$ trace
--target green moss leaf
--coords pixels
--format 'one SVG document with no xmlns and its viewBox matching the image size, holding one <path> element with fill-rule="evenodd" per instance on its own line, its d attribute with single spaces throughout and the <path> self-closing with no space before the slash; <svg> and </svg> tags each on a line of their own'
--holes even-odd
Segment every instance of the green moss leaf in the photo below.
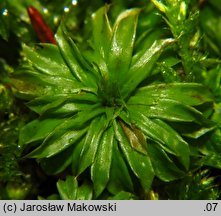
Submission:
<svg viewBox="0 0 221 216">
<path fill-rule="evenodd" d="M 67 200 L 75 200 L 77 196 L 78 183 L 76 179 L 74 177 L 70 176 L 69 175 L 66 179 L 66 181 L 59 180 L 57 183 L 57 187 L 60 195 L 62 199 Z"/>
<path fill-rule="evenodd" d="M 100 116 L 102 117 L 95 118 L 91 123 L 83 145 L 82 150 L 80 155 L 80 159 L 79 168 L 78 174 L 82 173 L 85 169 L 94 163 L 96 155 L 97 152 L 101 142 L 101 137 L 104 132 L 105 128 L 104 127 L 106 119 L 105 120 L 104 116 Z M 90 144 L 93 143 L 93 145 Z"/>
<path fill-rule="evenodd" d="M 41 141 L 52 132 L 55 128 L 57 126 L 63 122 L 65 120 L 61 119 L 51 119 L 45 118 L 47 119 L 42 118 L 44 119 L 37 119 L 27 124 L 21 129 L 19 137 L 19 145 L 22 146 L 22 145 L 37 141 Z"/>
<path fill-rule="evenodd" d="M 184 172 L 178 168 L 174 162 L 167 154 L 163 149 L 156 145 L 151 143 L 151 144 L 148 145 L 148 149 L 150 156 L 151 154 L 151 159 L 152 165 L 154 169 L 155 175 L 160 179 L 167 182 L 172 181 L 176 179 L 182 178 L 185 174 L 185 172 Z"/>
<path fill-rule="evenodd" d="M 170 126 L 163 122 L 159 120 L 152 120 L 146 117 L 142 114 L 138 112 L 137 113 L 131 110 L 129 110 L 131 114 L 130 115 L 133 120 L 133 123 L 145 133 L 148 138 L 153 140 L 153 141 L 157 142 L 169 153 L 176 155 L 185 168 L 188 169 L 190 160 L 190 152 L 188 144 L 179 136 L 179 134 L 174 131 Z"/>
<path fill-rule="evenodd" d="M 108 128 L 108 130 L 107 128 L 102 137 L 97 151 L 95 160 L 91 167 L 91 177 L 94 184 L 95 192 L 95 197 L 96 197 L 102 193 L 108 182 L 110 174 L 110 169 L 112 161 L 113 153 L 114 132 L 112 127 Z"/>
<path fill-rule="evenodd" d="M 213 100 L 213 96 L 209 89 L 204 86 L 204 85 L 196 83 L 170 83 L 166 84 L 154 84 L 139 88 L 135 94 L 135 96 L 139 98 L 136 103 L 136 102 L 133 103 L 139 104 L 148 104 L 152 103 L 161 99 L 172 99 L 177 101 L 185 105 L 195 106 L 208 102 L 212 102 Z M 133 100 L 134 96 L 132 96 L 128 101 L 129 105 Z"/>
<path fill-rule="evenodd" d="M 170 121 L 185 122 L 194 122 L 198 124 L 202 124 L 207 122 L 210 123 L 204 117 L 201 112 L 189 106 L 186 106 L 176 101 L 172 100 L 163 99 L 158 101 L 153 101 L 153 103 L 148 105 L 142 105 L 142 101 L 141 104 L 132 105 L 128 106 L 132 109 L 136 107 L 137 110 L 140 111 L 146 116 L 150 118 L 157 118 L 166 120 Z M 135 96 L 134 99 L 139 103 L 140 100 L 136 100 Z"/>
<path fill-rule="evenodd" d="M 107 13 L 109 9 L 109 6 L 107 5 L 98 10 L 92 15 L 93 33 L 93 43 L 96 48 L 96 50 L 100 56 L 102 58 L 106 60 L 109 52 L 109 49 L 111 41 L 112 30 L 109 19 L 108 18 Z"/>
<path fill-rule="evenodd" d="M 121 127 L 118 123 L 115 123 L 115 130 L 116 136 L 119 142 L 119 144 L 123 152 L 130 167 L 134 173 L 139 179 L 144 189 L 147 191 L 150 189 L 153 179 L 154 175 L 154 172 L 149 156 L 141 154 L 136 151 L 134 151 L 130 144 Z"/>
<path fill-rule="evenodd" d="M 123 12 L 119 15 L 113 27 L 113 33 L 107 61 L 107 65 L 109 73 L 110 81 L 113 85 L 118 85 L 122 80 L 129 69 L 131 64 L 133 48 L 134 44 L 136 31 L 137 21 L 139 10 L 137 9 L 132 9 Z"/>
<path fill-rule="evenodd" d="M 47 158 L 52 156 L 56 154 L 79 141 L 87 131 L 87 126 L 82 129 L 79 129 L 83 126 L 91 119 L 93 119 L 95 116 L 100 114 L 100 112 L 103 112 L 103 109 L 99 110 L 98 108 L 95 112 L 90 112 L 90 115 L 85 116 L 86 113 L 80 113 L 79 117 L 77 118 L 73 118 L 73 117 L 66 120 L 52 131 L 46 138 L 42 144 L 36 149 L 27 156 L 31 157 L 40 158 L 47 157 Z"/>
<path fill-rule="evenodd" d="M 98 106 L 96 105 L 97 101 L 97 97 L 95 95 L 88 92 L 80 92 L 76 94 L 61 94 L 41 96 L 34 99 L 27 103 L 27 106 L 34 111 L 41 115 L 50 113 L 52 114 L 56 111 L 58 116 L 59 112 L 61 114 L 72 114 L 72 115 L 80 111 L 83 111 L 89 109 L 93 106 Z"/>
<path fill-rule="evenodd" d="M 60 54 L 58 47 L 52 44 L 41 44 L 33 48 L 26 46 L 28 45 L 23 45 L 23 52 L 24 54 L 27 58 L 30 64 L 41 73 L 53 76 L 57 76 L 62 77 L 69 79 L 73 79 L 73 77 L 69 69 L 65 63 L 61 55 Z M 47 57 L 50 56 L 50 58 Z"/>
<path fill-rule="evenodd" d="M 73 76 L 80 82 L 84 85 L 89 86 L 92 88 L 96 87 L 96 84 L 93 79 L 91 73 L 87 69 L 83 63 L 82 65 L 82 57 L 79 59 L 80 54 L 79 53 L 78 48 L 77 48 L 72 40 L 67 34 L 63 25 L 63 23 L 58 30 L 56 36 L 56 38 L 59 48 L 61 54 L 69 68 Z"/>
<path fill-rule="evenodd" d="M 80 187 L 76 178 L 72 176 L 66 176 L 68 177 L 64 180 L 66 181 L 60 180 L 57 183 L 57 188 L 61 199 L 66 200 L 88 200 L 92 199 L 93 193 L 91 185 L 87 182 L 85 181 Z"/>
<path fill-rule="evenodd" d="M 110 178 L 107 187 L 108 191 L 112 193 L 112 194 L 116 194 L 120 191 L 126 191 L 133 192 L 134 190 L 133 182 L 131 177 L 127 166 L 123 156 L 122 155 L 120 150 L 116 139 L 114 139 L 113 148 L 113 154 L 110 172 Z"/>
<path fill-rule="evenodd" d="M 127 80 L 124 80 L 124 84 L 121 91 L 122 97 L 125 98 L 129 96 L 136 88 L 141 82 L 142 81 L 150 75 L 154 65 L 162 52 L 167 46 L 171 45 L 175 41 L 172 39 L 167 39 L 163 40 L 155 41 L 149 49 L 147 49 L 145 53 L 131 65 L 130 69 L 127 74 Z"/>
<path fill-rule="evenodd" d="M 57 175 L 63 172 L 72 162 L 73 154 L 73 150 L 75 146 L 71 146 L 69 147 L 58 154 L 52 156 L 48 158 L 43 158 L 37 159 L 37 161 L 41 166 L 41 167 L 47 175 Z"/>
</svg>

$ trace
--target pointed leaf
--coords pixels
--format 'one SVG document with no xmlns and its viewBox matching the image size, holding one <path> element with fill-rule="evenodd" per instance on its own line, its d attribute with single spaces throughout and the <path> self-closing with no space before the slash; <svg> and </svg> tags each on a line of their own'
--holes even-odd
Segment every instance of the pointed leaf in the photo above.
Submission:
<svg viewBox="0 0 221 216">
<path fill-rule="evenodd" d="M 51 137 L 54 137 L 51 135 L 49 135 L 42 144 L 37 148 L 27 155 L 27 157 L 40 158 L 48 158 L 61 152 L 65 149 L 74 144 L 81 139 L 86 132 L 87 130 L 87 128 L 85 128 L 81 130 L 75 130 L 72 128 L 73 129 L 68 128 L 70 129 L 65 132 L 59 137 L 57 135 L 57 140 L 54 140 L 52 143 Z M 64 128 L 58 127 L 54 130 L 52 134 L 55 134 L 59 129 L 63 131 L 64 131 Z"/>
<path fill-rule="evenodd" d="M 183 177 L 185 174 L 184 172 L 177 168 L 176 163 L 170 159 L 163 149 L 154 144 L 149 144 L 148 149 L 149 153 L 151 156 L 151 160 L 154 170 L 156 176 L 160 179 L 167 182 L 175 180 Z"/>
<path fill-rule="evenodd" d="M 189 106 L 186 106 L 176 101 L 172 100 L 164 99 L 160 99 L 162 100 L 156 101 L 154 103 L 147 106 L 146 105 L 142 105 L 136 104 L 128 106 L 132 109 L 136 108 L 138 110 L 143 113 L 146 117 L 153 118 L 166 119 L 164 120 L 179 122 L 194 122 L 200 125 L 204 124 L 209 123 L 209 120 L 208 120 L 203 116 L 201 112 L 197 111 L 196 109 Z M 134 97 L 134 99 L 138 100 L 138 99 Z"/>
<path fill-rule="evenodd" d="M 161 29 L 157 28 L 149 29 L 149 28 L 144 32 L 142 33 L 140 37 L 136 40 L 135 45 L 134 56 L 132 58 L 132 64 L 134 64 L 137 60 L 138 59 L 144 54 L 146 50 L 150 48 L 153 43 L 157 40 L 161 40 L 159 39 L 164 38 L 164 31 Z M 156 16 L 156 14 L 152 13 L 153 14 Z M 150 20 L 149 22 L 151 22 Z"/>
<path fill-rule="evenodd" d="M 110 48 L 108 61 L 107 64 L 108 66 L 110 79 L 112 84 L 115 84 L 122 81 L 121 79 L 124 78 L 130 66 L 135 38 L 137 22 L 138 14 L 140 10 L 136 9 L 131 9 L 123 12 L 119 15 L 117 19 L 113 28 L 113 33 L 112 40 Z"/>
<path fill-rule="evenodd" d="M 29 47 L 26 45 L 23 46 L 23 49 L 24 53 L 30 64 L 40 72 L 47 75 L 54 76 L 65 77 L 70 79 L 74 79 L 74 78 L 69 69 L 65 63 L 63 59 L 57 46 L 56 46 L 52 44 L 42 44 L 34 48 Z"/>
<path fill-rule="evenodd" d="M 102 192 L 106 186 L 109 179 L 111 163 L 112 161 L 112 152 L 114 136 L 113 128 L 109 127 L 103 134 L 97 151 L 95 160 L 91 167 L 91 177 L 94 185 L 95 197 L 99 196 Z"/>
<path fill-rule="evenodd" d="M 28 100 L 32 99 L 38 96 L 44 95 L 51 91 L 51 86 L 48 86 L 48 83 L 43 80 L 34 74 L 32 74 L 33 71 L 28 70 L 21 68 L 20 69 L 16 71 L 17 73 L 11 79 L 11 80 L 13 84 L 13 88 L 15 89 L 15 93 L 17 97 Z M 19 70 L 23 72 L 19 74 Z"/>
<path fill-rule="evenodd" d="M 193 129 L 192 132 L 184 133 L 182 135 L 190 138 L 197 139 L 202 136 L 209 132 L 214 130 L 216 127 L 216 125 L 212 122 L 211 121 L 211 125 L 207 125 L 206 127 L 202 127 L 198 129 L 194 130 L 194 128 L 191 129 Z"/>
<path fill-rule="evenodd" d="M 83 182 L 83 183 L 80 187 L 77 180 L 77 179 L 72 176 L 67 176 L 66 180 L 65 181 L 59 180 L 57 183 L 57 188 L 62 200 L 91 200 L 92 198 L 93 193 L 91 185 L 87 182 Z"/>
<path fill-rule="evenodd" d="M 74 146 L 71 146 L 69 147 L 58 154 L 55 155 L 49 158 L 45 158 L 37 159 L 37 162 L 41 164 L 40 165 L 44 172 L 48 175 L 57 175 L 61 173 L 71 164 L 72 160 L 72 158 Z"/>
<path fill-rule="evenodd" d="M 168 125 L 162 121 L 158 119 L 151 119 L 147 118 L 144 114 L 138 112 L 131 109 L 129 110 L 131 118 L 134 124 L 139 128 L 151 139 L 156 142 L 157 142 L 162 145 L 166 151 L 175 155 L 176 155 L 185 168 L 188 169 L 190 160 L 190 152 L 188 144 L 182 139 L 176 131 L 175 131 Z"/>
<path fill-rule="evenodd" d="M 40 96 L 26 103 L 26 104 L 30 109 L 39 114 L 42 114 L 45 106 L 48 106 L 46 105 L 50 104 L 55 101 L 60 101 L 65 99 L 63 98 L 67 95 L 65 94 L 59 95 L 55 94 L 57 95 L 46 95 Z"/>
<path fill-rule="evenodd" d="M 164 51 L 166 47 L 174 43 L 174 39 L 167 39 L 163 40 L 155 41 L 153 45 L 133 64 L 128 72 L 127 76 L 125 76 L 125 80 L 122 82 L 123 84 L 121 91 L 121 94 L 123 98 L 127 98 L 143 80 L 149 76 L 152 70 L 154 65 L 162 52 Z"/>
<path fill-rule="evenodd" d="M 113 194 L 117 194 L 120 191 L 128 191 L 133 192 L 133 183 L 127 166 L 123 158 L 123 156 L 118 146 L 117 140 L 115 139 L 114 138 L 113 145 L 113 151 L 112 156 L 113 154 L 110 172 L 110 178 L 107 187 L 108 191 Z"/>
<path fill-rule="evenodd" d="M 67 94 L 74 93 L 82 91 L 88 91 L 92 92 L 94 91 L 90 86 L 88 87 L 83 87 L 83 85 L 79 82 L 74 79 L 70 79 L 65 77 L 59 76 L 53 76 L 39 73 L 36 69 L 29 67 L 25 67 L 17 70 L 15 75 L 14 75 L 12 79 L 13 83 L 13 86 L 16 90 L 19 96 L 26 99 L 31 99 L 44 95 L 52 95 L 59 94 L 62 92 L 63 94 Z"/>
<path fill-rule="evenodd" d="M 29 143 L 42 140 L 50 133 L 60 124 L 64 121 L 66 120 L 62 119 L 57 119 L 55 118 L 51 119 L 39 118 L 27 124 L 21 129 L 19 137 L 19 145 L 22 146 Z"/>
<path fill-rule="evenodd" d="M 134 150 L 131 146 L 126 136 L 125 135 L 123 130 L 117 122 L 116 121 L 114 122 L 115 132 L 116 136 L 119 142 L 119 143 L 124 155 L 125 155 L 126 159 L 132 170 L 139 180 L 140 180 L 141 184 L 145 191 L 149 191 L 150 188 L 153 180 L 154 174 L 153 168 L 150 160 L 149 156 L 140 153 Z"/>
<path fill-rule="evenodd" d="M 96 48 L 96 50 L 102 58 L 107 60 L 107 56 L 109 53 L 109 48 L 111 40 L 112 31 L 107 14 L 109 7 L 108 5 L 104 5 L 106 6 L 102 7 L 99 9 L 93 14 L 92 15 L 93 33 L 93 41 Z"/>
<path fill-rule="evenodd" d="M 93 188 L 91 184 L 89 184 L 86 180 L 79 188 L 78 186 L 77 196 L 77 200 L 92 200 L 93 196 Z"/>
<path fill-rule="evenodd" d="M 80 155 L 82 151 L 83 146 L 85 141 L 85 137 L 82 139 L 77 143 L 76 143 L 75 147 L 73 151 L 72 158 L 72 164 L 71 166 L 73 175 L 77 176 L 77 175 L 79 168 Z"/>
<path fill-rule="evenodd" d="M 61 197 L 61 199 L 66 200 L 76 200 L 78 187 L 78 183 L 76 179 L 72 176 L 67 176 L 67 177 L 65 181 L 62 180 L 58 180 L 57 184 L 57 188 L 59 193 Z"/>
<path fill-rule="evenodd" d="M 103 112 L 104 112 L 104 109 L 100 108 L 102 109 L 97 108 L 96 110 L 88 111 L 83 112 L 85 111 L 80 112 L 75 116 L 66 120 L 53 131 L 44 141 L 39 147 L 27 155 L 29 157 L 41 158 L 46 157 L 50 157 L 60 152 L 76 142 L 83 137 L 83 136 L 87 131 L 87 122 Z M 83 129 L 79 129 L 83 127 L 84 125 Z"/>
<path fill-rule="evenodd" d="M 26 105 L 34 111 L 40 114 L 42 114 L 46 112 L 50 112 L 50 113 L 58 108 L 62 113 L 62 109 L 70 112 L 75 113 L 76 111 L 80 111 L 96 105 L 94 104 L 98 102 L 96 95 L 95 97 L 95 95 L 88 92 L 79 92 L 76 94 L 65 94 L 47 95 L 41 96 L 34 99 L 27 103 Z M 90 105 L 89 107 L 86 105 Z"/>
<path fill-rule="evenodd" d="M 136 91 L 135 95 L 130 98 L 128 102 L 128 103 L 133 104 L 144 104 L 148 105 L 156 101 L 163 99 L 171 99 L 180 102 L 185 105 L 195 106 L 198 105 L 208 102 L 212 102 L 213 100 L 213 96 L 209 89 L 202 85 L 203 84 L 193 83 L 170 83 L 168 84 L 154 84 L 150 85 L 140 88 Z"/>
<path fill-rule="evenodd" d="M 96 154 L 98 149 L 101 142 L 101 137 L 105 129 L 104 127 L 106 124 L 106 120 L 104 116 L 102 116 L 94 119 L 91 123 L 88 130 L 85 140 L 80 156 L 80 161 L 79 166 L 78 175 L 82 173 L 85 169 L 94 163 L 95 159 L 97 156 Z"/>
<path fill-rule="evenodd" d="M 74 77 L 84 85 L 94 87 L 96 86 L 94 81 L 91 76 L 91 73 L 83 66 L 87 64 L 85 60 L 83 65 L 81 61 L 83 58 L 72 40 L 67 34 L 65 30 L 64 24 L 61 24 L 59 28 L 58 29 L 57 34 L 55 35 L 62 57 L 63 55 L 64 61 L 65 61 Z"/>
<path fill-rule="evenodd" d="M 75 57 L 73 50 L 70 44 L 70 40 L 71 40 L 66 34 L 64 31 L 64 27 L 65 26 L 61 25 L 57 32 L 56 36 L 55 36 L 61 53 L 66 63 L 70 69 L 74 77 L 81 82 L 84 80 L 85 80 L 85 74 L 79 63 Z"/>
</svg>

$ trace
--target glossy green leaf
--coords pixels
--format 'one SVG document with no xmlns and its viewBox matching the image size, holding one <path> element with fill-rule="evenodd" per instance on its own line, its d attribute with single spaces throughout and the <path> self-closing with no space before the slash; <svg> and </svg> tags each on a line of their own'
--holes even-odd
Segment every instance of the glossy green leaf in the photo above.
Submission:
<svg viewBox="0 0 221 216">
<path fill-rule="evenodd" d="M 52 95 L 59 94 L 62 92 L 63 94 L 67 94 L 74 93 L 82 91 L 89 91 L 93 92 L 92 88 L 90 87 L 82 87 L 82 84 L 77 81 L 76 80 L 58 76 L 52 76 L 45 74 L 41 74 L 33 68 L 28 67 L 24 67 L 17 70 L 17 74 L 13 77 L 13 86 L 16 90 L 18 95 L 19 96 L 25 99 L 31 99 L 44 95 Z"/>
<path fill-rule="evenodd" d="M 40 141 L 44 139 L 47 136 L 60 124 L 64 121 L 66 120 L 62 119 L 58 119 L 54 118 L 54 119 L 43 118 L 39 118 L 27 124 L 21 129 L 19 137 L 19 145 L 22 146 L 25 144 L 32 143 L 30 142 Z"/>
<path fill-rule="evenodd" d="M 103 78 L 107 78 L 108 76 L 107 60 L 109 52 L 110 43 L 111 43 L 112 30 L 107 14 L 109 7 L 110 6 L 106 5 L 105 6 L 99 9 L 92 15 L 93 35 L 93 48 L 94 52 L 90 55 L 87 56 L 89 61 L 94 62 L 95 62 L 97 70 L 97 71 Z"/>
<path fill-rule="evenodd" d="M 126 75 L 127 79 L 123 81 L 124 84 L 121 90 L 121 94 L 123 98 L 127 98 L 143 80 L 149 76 L 152 70 L 154 65 L 162 52 L 165 48 L 166 47 L 174 43 L 174 39 L 167 39 L 163 40 L 155 41 L 151 47 L 133 64 L 128 72 L 127 77 Z"/>
<path fill-rule="evenodd" d="M 146 117 L 151 118 L 157 118 L 166 120 L 170 121 L 183 122 L 194 122 L 198 124 L 204 124 L 209 121 L 202 115 L 202 113 L 193 108 L 189 106 L 184 105 L 176 101 L 168 99 L 162 99 L 158 101 L 156 101 L 152 104 L 148 105 L 142 105 L 136 104 L 128 106 L 130 109 L 134 109 L 134 108 L 143 113 Z M 135 98 L 134 98 L 134 99 L 138 100 Z"/>
<path fill-rule="evenodd" d="M 171 83 L 167 84 L 158 84 L 150 85 L 140 88 L 136 91 L 135 95 L 131 97 L 128 101 L 129 104 L 144 104 L 148 105 L 152 103 L 161 99 L 170 99 L 175 100 L 185 105 L 195 106 L 198 105 L 208 102 L 212 102 L 213 100 L 213 96 L 211 93 L 208 88 L 201 84 L 195 83 Z"/>
<path fill-rule="evenodd" d="M 83 137 L 87 130 L 87 128 L 86 128 L 82 130 L 76 130 L 72 128 L 66 128 L 65 132 L 59 137 L 54 141 L 52 143 L 51 137 L 54 136 L 50 134 L 41 145 L 30 153 L 29 152 L 28 157 L 40 158 L 44 158 L 44 157 L 48 158 L 52 156 L 57 154 L 75 143 Z M 59 130 L 64 130 L 64 128 L 58 127 L 51 133 L 58 135 L 56 132 Z"/>
<path fill-rule="evenodd" d="M 216 127 L 216 125 L 214 124 L 209 127 L 203 127 L 192 132 L 187 133 L 183 133 L 182 135 L 190 138 L 197 139 L 209 132 L 213 131 Z"/>
<path fill-rule="evenodd" d="M 127 166 L 123 156 L 118 145 L 118 143 L 116 139 L 114 139 L 113 144 L 113 151 L 112 156 L 113 154 L 110 172 L 110 178 L 107 187 L 108 191 L 113 194 L 117 194 L 120 191 L 126 191 L 133 192 L 133 183 Z"/>
<path fill-rule="evenodd" d="M 214 105 L 214 112 L 212 118 L 213 121 L 217 122 L 220 127 L 221 123 L 221 102 L 217 103 Z"/>
<path fill-rule="evenodd" d="M 123 77 L 124 78 L 126 73 L 129 69 L 131 62 L 133 49 L 135 38 L 138 15 L 138 14 L 140 10 L 136 9 L 131 9 L 125 11 L 119 15 L 114 25 L 113 30 L 113 34 L 111 43 L 110 47 L 109 56 L 107 62 L 107 64 L 109 71 L 110 82 L 115 85 L 122 82 L 121 81 Z"/>
<path fill-rule="evenodd" d="M 200 147 L 200 151 L 204 156 L 202 160 L 205 165 L 216 168 L 220 169 L 221 167 L 221 159 L 220 161 L 221 155 L 221 141 L 220 143 L 221 137 L 221 128 L 219 127 L 218 127 L 211 136 L 209 140 L 207 141 L 205 145 L 203 145 Z M 219 110 L 216 110 L 216 115 L 219 114 Z M 220 115 L 215 117 L 217 117 L 219 116 L 220 119 Z"/>
<path fill-rule="evenodd" d="M 85 111 L 90 111 L 92 107 L 96 108 L 99 106 L 96 104 L 93 106 L 92 104 L 74 103 L 65 103 L 55 109 L 54 108 L 46 111 L 44 114 L 46 115 L 53 116 L 65 117 L 68 116 L 73 115 L 78 112 Z"/>
<path fill-rule="evenodd" d="M 56 102 L 59 101 L 61 103 L 60 101 L 64 101 L 66 99 L 64 99 L 66 95 L 67 94 L 59 95 L 55 94 L 57 95 L 45 95 L 37 97 L 34 99 L 26 103 L 26 104 L 30 109 L 39 114 L 42 114 L 45 109 L 44 107 L 48 105 L 49 104 L 53 103 L 55 100 Z"/>
<path fill-rule="evenodd" d="M 96 90 L 97 88 L 97 81 L 100 77 L 100 74 L 94 68 L 93 62 L 90 62 L 87 58 L 86 60 L 85 55 L 82 54 L 81 49 L 80 51 L 77 45 L 76 45 L 74 41 L 70 39 L 70 44 L 73 50 L 73 54 L 75 55 L 76 59 L 79 63 L 80 66 L 84 69 L 84 73 L 86 74 L 85 84 L 86 86 L 90 86 Z"/>
<path fill-rule="evenodd" d="M 163 29 L 147 29 L 137 40 L 135 46 L 135 54 L 132 58 L 132 64 L 133 64 L 144 54 L 146 50 L 150 48 L 153 43 L 157 40 L 161 40 L 159 39 L 163 38 L 164 31 L 161 30 Z"/>
<path fill-rule="evenodd" d="M 134 173 L 140 181 L 145 191 L 149 190 L 152 184 L 154 173 L 152 165 L 149 156 L 145 155 L 133 150 L 126 136 L 125 135 L 123 130 L 120 125 L 119 125 L 116 121 L 114 125 L 115 129 L 115 133 L 117 138 L 119 142 L 119 144 L 125 156 L 127 161 L 131 168 Z"/>
<path fill-rule="evenodd" d="M 76 200 L 77 196 L 78 184 L 77 179 L 72 176 L 67 176 L 66 180 L 65 181 L 59 180 L 57 183 L 57 188 L 59 193 L 61 197 L 61 199 L 66 200 Z"/>
<path fill-rule="evenodd" d="M 105 128 L 104 127 L 106 119 L 105 120 L 104 116 L 100 116 L 102 117 L 98 117 L 93 120 L 90 125 L 84 142 L 80 156 L 79 169 L 78 174 L 82 173 L 84 170 L 95 162 L 95 158 L 97 157 L 97 151 L 100 145 L 101 141 L 102 133 L 103 135 Z M 93 146 L 92 144 L 93 142 Z"/>
<path fill-rule="evenodd" d="M 74 77 L 84 85 L 88 85 L 92 87 L 92 89 L 95 85 L 94 80 L 93 81 L 90 72 L 84 68 L 84 67 L 79 60 L 79 58 L 78 51 L 76 46 L 70 37 L 68 37 L 66 32 L 65 31 L 63 24 L 58 29 L 56 36 L 56 38 L 60 51 L 61 55 L 63 56 L 64 60 L 71 71 Z"/>
<path fill-rule="evenodd" d="M 85 137 L 83 138 L 77 143 L 76 144 L 73 151 L 72 156 L 72 161 L 71 168 L 73 175 L 77 176 L 79 168 L 79 165 L 80 157 L 83 145 L 85 141 Z"/>
<path fill-rule="evenodd" d="M 48 83 L 43 80 L 40 78 L 34 75 L 31 75 L 32 71 L 30 69 L 28 74 L 27 71 L 28 70 L 24 69 L 20 68 L 22 69 L 19 70 L 26 71 L 26 73 L 20 73 L 19 75 L 19 72 L 11 79 L 13 83 L 13 88 L 15 89 L 15 93 L 17 97 L 19 97 L 23 99 L 27 99 L 29 100 L 34 98 L 35 97 L 47 94 L 48 92 L 52 91 L 51 86 L 48 86 Z"/>
<path fill-rule="evenodd" d="M 108 5 L 104 5 L 106 6 L 102 7 L 95 12 L 92 16 L 93 32 L 93 42 L 96 48 L 96 50 L 103 59 L 107 59 L 107 56 L 109 52 L 109 48 L 111 40 L 112 31 L 109 20 L 107 14 L 109 7 Z"/>
<path fill-rule="evenodd" d="M 183 140 L 181 136 L 168 125 L 162 121 L 160 120 L 147 118 L 144 114 L 138 112 L 134 112 L 134 111 L 130 109 L 129 111 L 132 119 L 133 123 L 145 133 L 147 137 L 160 144 L 164 147 L 166 151 L 177 156 L 180 161 L 186 169 L 188 169 L 190 160 L 190 152 L 188 144 Z"/>
<path fill-rule="evenodd" d="M 68 37 L 64 31 L 63 26 L 59 28 L 55 37 L 59 47 L 61 53 L 66 63 L 70 69 L 75 78 L 81 82 L 85 79 L 85 74 L 79 63 L 76 58 L 71 47 L 70 42 L 71 39 Z"/>
<path fill-rule="evenodd" d="M 70 70 L 65 63 L 61 55 L 57 46 L 50 44 L 42 44 L 33 48 L 29 47 L 26 45 L 23 46 L 23 50 L 25 55 L 28 59 L 29 63 L 41 73 L 46 74 L 51 76 L 55 76 L 64 77 L 68 79 L 74 79 L 73 75 L 71 74 Z M 49 56 L 51 57 L 49 59 L 48 55 Z"/>
<path fill-rule="evenodd" d="M 92 200 L 93 196 L 93 188 L 91 184 L 89 184 L 86 180 L 82 185 L 78 187 L 77 196 L 77 200 Z"/>
<path fill-rule="evenodd" d="M 155 144 L 150 143 L 148 147 L 149 154 L 151 155 L 151 160 L 154 170 L 156 176 L 160 179 L 167 182 L 175 180 L 181 178 L 185 175 L 185 173 L 177 167 L 173 160 L 170 159 L 164 150 Z"/>
<path fill-rule="evenodd" d="M 57 188 L 61 199 L 66 200 L 88 200 L 92 199 L 93 193 L 91 185 L 86 181 L 80 186 L 76 178 L 72 176 L 66 176 L 68 177 L 64 180 L 66 181 L 60 180 L 58 180 L 57 184 Z"/>
<path fill-rule="evenodd" d="M 49 113 L 54 113 L 52 112 L 58 109 L 61 112 L 65 112 L 74 113 L 78 111 L 83 111 L 81 110 L 87 109 L 94 106 L 98 106 L 94 103 L 97 103 L 98 101 L 96 96 L 95 95 L 88 92 L 78 92 L 80 93 L 72 94 L 63 94 L 49 95 L 38 97 L 31 101 L 27 103 L 27 106 L 37 113 L 42 114 L 46 112 Z"/>
<path fill-rule="evenodd" d="M 182 137 L 171 127 L 163 121 L 162 121 L 159 119 L 155 119 L 152 121 L 162 128 L 169 134 L 168 139 L 165 143 L 169 149 L 170 148 L 175 153 L 178 159 L 184 166 L 187 170 L 188 170 L 190 162 L 190 151 L 188 143 L 182 139 Z M 165 133 L 164 133 L 165 135 L 167 134 Z M 174 140 L 176 139 L 177 141 Z"/>
<path fill-rule="evenodd" d="M 56 154 L 65 149 L 71 145 L 75 144 L 87 131 L 87 122 L 103 112 L 103 109 L 97 109 L 88 113 L 87 111 L 78 113 L 78 115 L 73 117 L 66 120 L 60 125 L 50 134 L 49 135 L 40 146 L 28 155 L 30 157 L 42 158 L 45 157 L 50 157 Z M 80 129 L 83 125 L 84 129 Z"/>
<path fill-rule="evenodd" d="M 97 151 L 95 160 L 91 167 L 91 176 L 94 186 L 95 193 L 95 197 L 99 196 L 102 192 L 106 186 L 109 179 L 110 171 L 111 164 L 113 155 L 112 154 L 113 143 L 114 137 L 114 132 L 112 127 L 108 127 L 104 132 L 102 137 Z"/>
<path fill-rule="evenodd" d="M 51 158 L 45 158 L 37 159 L 37 161 L 41 166 L 41 167 L 46 174 L 49 175 L 57 175 L 61 173 L 71 165 L 73 156 L 73 148 L 76 146 L 71 146 L 69 147 L 58 154 L 55 155 L 50 157 Z"/>
</svg>

